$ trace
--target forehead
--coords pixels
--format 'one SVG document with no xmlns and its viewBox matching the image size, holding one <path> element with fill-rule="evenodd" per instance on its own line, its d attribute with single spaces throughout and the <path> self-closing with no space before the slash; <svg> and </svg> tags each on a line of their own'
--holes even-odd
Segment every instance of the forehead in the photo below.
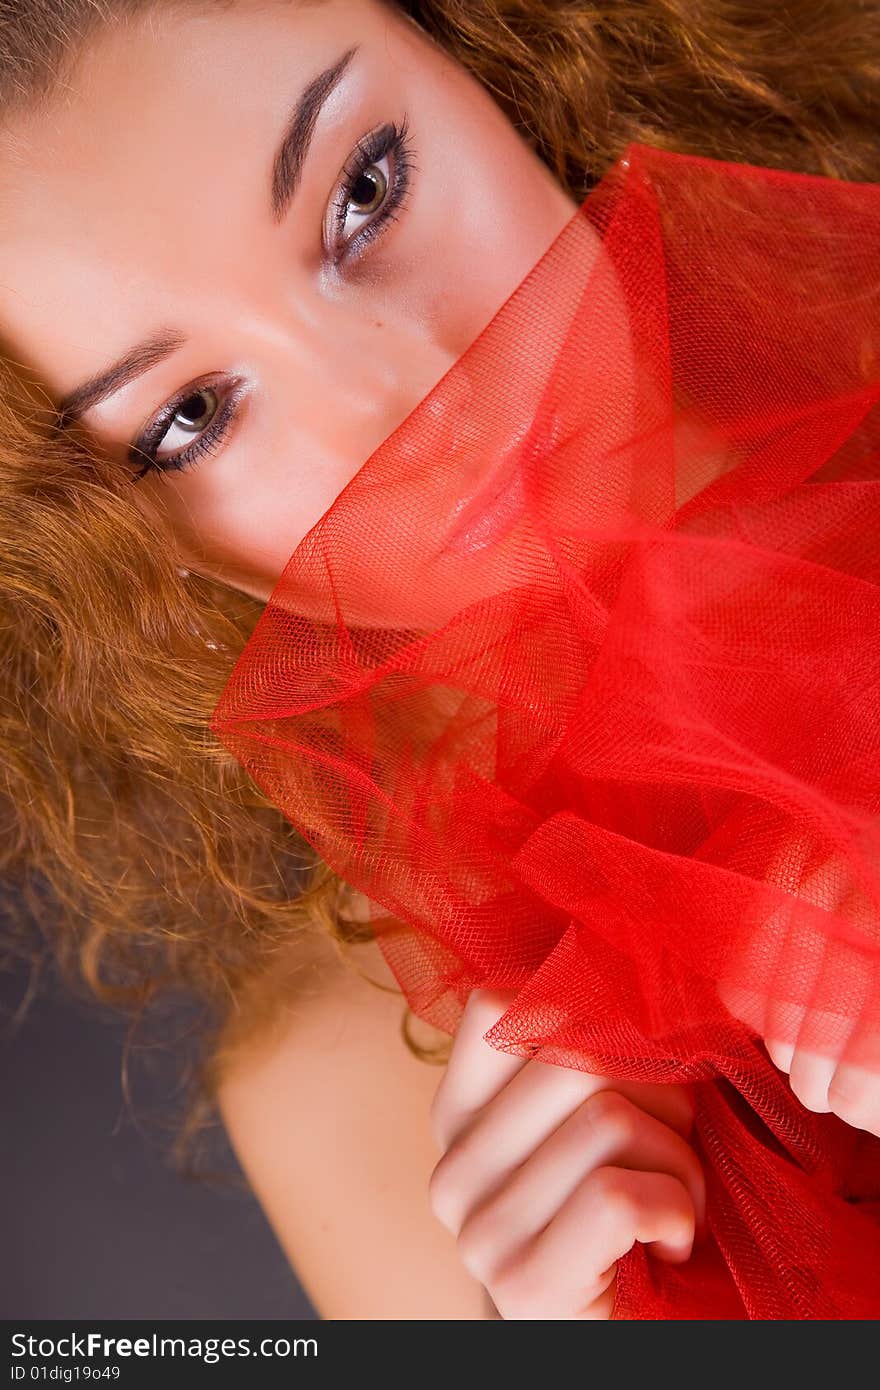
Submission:
<svg viewBox="0 0 880 1390">
<path fill-rule="evenodd" d="M 49 189 L 74 212 L 84 206 L 92 207 L 91 230 L 99 230 L 102 218 L 120 194 L 142 194 L 142 175 L 160 172 L 170 150 L 192 153 L 192 179 L 216 176 L 219 164 L 246 149 L 251 154 L 254 128 L 272 128 L 320 54 L 327 49 L 342 16 L 361 23 L 373 10 L 366 0 L 310 5 L 239 0 L 233 5 L 159 6 L 130 21 L 100 27 L 85 45 L 71 74 L 43 107 L 23 112 L 0 135 L 0 206 L 5 227 L 10 217 L 21 224 L 29 206 L 39 216 L 40 190 Z M 172 191 L 164 180 L 153 190 L 155 195 Z"/>
<path fill-rule="evenodd" d="M 0 138 L 0 336 L 39 369 L 47 364 L 41 347 L 49 333 L 58 350 L 51 365 L 64 376 L 64 341 L 97 335 L 103 358 L 114 345 L 113 315 L 131 311 L 140 288 L 149 287 L 154 316 L 165 285 L 171 311 L 184 282 L 194 293 L 234 265 L 241 276 L 260 249 L 254 245 L 255 223 L 270 231 L 269 178 L 276 143 L 304 84 L 352 43 L 368 44 L 387 28 L 388 12 L 375 0 L 327 0 L 311 5 L 280 0 L 235 0 L 234 4 L 158 7 L 132 21 L 103 28 L 87 45 L 65 83 L 44 107 L 18 115 Z M 321 121 L 332 124 L 340 93 L 332 94 Z"/>
</svg>

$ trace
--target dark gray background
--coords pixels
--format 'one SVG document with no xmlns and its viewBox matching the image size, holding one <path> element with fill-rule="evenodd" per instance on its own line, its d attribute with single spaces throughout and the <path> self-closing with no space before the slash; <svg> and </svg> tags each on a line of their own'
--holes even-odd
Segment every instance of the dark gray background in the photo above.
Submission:
<svg viewBox="0 0 880 1390">
<path fill-rule="evenodd" d="M 247 1190 L 186 1179 L 172 1168 L 168 1155 L 183 1043 L 132 1056 L 132 1108 L 125 1104 L 120 1069 L 128 1026 L 119 1016 L 74 998 L 48 978 L 19 1027 L 12 1020 L 29 983 L 24 969 L 0 974 L 0 1317 L 9 1319 L 315 1318 L 256 1202 Z M 201 1167 L 236 1177 L 239 1171 L 220 1127 L 214 1129 Z M 185 1033 L 188 1019 L 184 1008 L 163 1023 L 166 1039 Z"/>
</svg>

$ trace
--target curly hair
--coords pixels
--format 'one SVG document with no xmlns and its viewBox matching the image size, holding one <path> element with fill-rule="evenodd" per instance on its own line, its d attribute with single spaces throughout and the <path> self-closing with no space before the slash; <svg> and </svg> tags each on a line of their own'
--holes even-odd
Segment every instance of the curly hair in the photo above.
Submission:
<svg viewBox="0 0 880 1390">
<path fill-rule="evenodd" d="M 147 525 L 115 468 L 74 431 L 58 431 L 44 389 L 17 363 L 0 358 L 0 871 L 24 909 L 6 933 L 7 955 L 56 960 L 69 981 L 139 1018 L 147 1005 L 172 991 L 183 991 L 203 1004 L 203 1058 L 194 1110 L 208 1113 L 226 1055 L 276 1014 L 291 984 L 292 938 L 325 932 L 340 949 L 369 930 L 345 924 L 338 911 L 341 884 L 210 734 L 207 723 L 230 670 L 262 611 L 256 599 L 179 569 L 160 521 Z M 866 182 L 880 179 L 880 0 L 782 0 L 771 7 L 735 0 L 390 0 L 479 79 L 573 197 L 581 201 L 631 140 L 692 154 Z M 235 0 L 19 0 L 0 6 L 0 118 L 48 96 L 96 30 L 158 4 L 234 5 Z"/>
</svg>

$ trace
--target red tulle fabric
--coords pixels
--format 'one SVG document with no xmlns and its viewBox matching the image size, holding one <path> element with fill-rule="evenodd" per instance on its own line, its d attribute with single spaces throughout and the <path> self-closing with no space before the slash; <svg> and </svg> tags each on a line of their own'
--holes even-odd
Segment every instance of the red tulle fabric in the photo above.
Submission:
<svg viewBox="0 0 880 1390">
<path fill-rule="evenodd" d="M 696 1101 L 695 1141 L 707 1172 L 709 1233 L 684 1266 L 664 1265 L 638 1246 L 619 1264 L 615 1317 L 799 1319 L 880 1317 L 880 1140 L 801 1105 L 763 1047 L 772 1038 L 880 1073 L 880 187 L 675 154 L 633 142 L 458 362 L 368 460 L 294 552 L 214 711 L 210 727 L 332 868 L 376 905 L 376 936 L 415 1013 L 452 1034 L 475 986 L 517 991 L 513 1003 L 486 1037 L 498 1049 L 644 1083 L 687 1083 Z"/>
</svg>

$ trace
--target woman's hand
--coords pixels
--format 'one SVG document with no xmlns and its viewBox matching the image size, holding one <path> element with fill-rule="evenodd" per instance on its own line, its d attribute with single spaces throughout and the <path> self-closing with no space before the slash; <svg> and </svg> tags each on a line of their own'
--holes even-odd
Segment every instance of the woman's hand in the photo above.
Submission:
<svg viewBox="0 0 880 1390">
<path fill-rule="evenodd" d="M 687 1141 L 693 1118 L 688 1093 L 678 1086 L 629 1083 L 500 1053 L 482 1039 L 514 997 L 476 990 L 468 1001 L 447 1068 L 432 1107 L 432 1127 L 443 1154 L 432 1175 L 429 1194 L 435 1215 L 455 1235 L 464 1266 L 485 1286 L 503 1319 L 606 1319 L 614 1302 L 616 1262 L 639 1240 L 663 1261 L 686 1261 L 705 1216 L 705 1186 L 699 1161 Z"/>
<path fill-rule="evenodd" d="M 719 982 L 721 997 L 731 1013 L 760 1036 L 773 1063 L 788 1076 L 792 1091 L 807 1109 L 820 1113 L 832 1112 L 852 1126 L 880 1136 L 880 1032 L 876 1025 L 879 970 L 876 949 L 845 949 L 840 929 L 804 915 L 795 904 L 781 903 L 752 931 L 741 961 L 735 961 L 728 977 Z M 850 870 L 840 857 L 813 866 L 816 850 L 807 835 L 789 842 L 767 872 L 767 880 L 828 914 L 844 909 L 853 890 Z M 837 1013 L 802 1002 L 836 997 L 841 1002 Z M 756 980 L 766 981 L 766 988 L 755 989 Z"/>
</svg>

